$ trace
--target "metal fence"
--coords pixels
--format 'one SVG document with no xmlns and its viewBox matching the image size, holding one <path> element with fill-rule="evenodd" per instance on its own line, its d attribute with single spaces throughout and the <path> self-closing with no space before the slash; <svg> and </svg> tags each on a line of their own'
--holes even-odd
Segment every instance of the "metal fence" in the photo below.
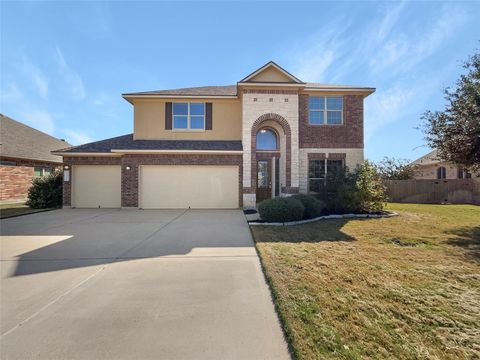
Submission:
<svg viewBox="0 0 480 360">
<path fill-rule="evenodd" d="M 464 204 L 475 204 L 480 205 L 480 179 L 473 179 L 430 180 L 386 180 L 387 192 L 392 202 L 411 203 L 424 203 L 429 204 L 441 203 Z"/>
</svg>

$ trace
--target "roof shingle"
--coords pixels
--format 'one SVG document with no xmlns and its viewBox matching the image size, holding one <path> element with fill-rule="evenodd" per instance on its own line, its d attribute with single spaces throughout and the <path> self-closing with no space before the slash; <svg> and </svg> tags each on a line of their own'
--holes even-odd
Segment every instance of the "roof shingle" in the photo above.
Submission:
<svg viewBox="0 0 480 360">
<path fill-rule="evenodd" d="M 133 140 L 133 134 L 131 134 L 121 136 L 103 140 L 82 145 L 65 149 L 56 150 L 55 152 L 72 153 L 109 153 L 113 150 L 188 150 L 211 151 L 242 151 L 242 146 L 241 141 L 217 140 Z"/>
<path fill-rule="evenodd" d="M 33 128 L 12 119 L 0 113 L 0 154 L 5 157 L 52 162 L 58 163 L 62 163 L 62 158 L 56 155 L 52 155 L 51 151 L 60 147 L 71 146 L 70 144 Z"/>
<path fill-rule="evenodd" d="M 174 89 L 153 91 L 139 92 L 122 94 L 124 96 L 139 95 L 168 95 L 191 96 L 237 96 L 237 85 L 228 85 L 226 86 L 211 86 L 195 87 Z"/>
</svg>

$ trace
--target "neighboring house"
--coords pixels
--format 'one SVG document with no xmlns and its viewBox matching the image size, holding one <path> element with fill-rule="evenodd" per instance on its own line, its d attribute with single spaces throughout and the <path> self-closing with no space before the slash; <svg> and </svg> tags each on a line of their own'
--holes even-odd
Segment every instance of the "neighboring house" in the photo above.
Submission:
<svg viewBox="0 0 480 360">
<path fill-rule="evenodd" d="M 438 158 L 436 149 L 412 162 L 412 164 L 415 168 L 415 179 L 462 179 L 471 178 L 472 174 L 466 169 L 464 167 L 449 163 Z"/>
<path fill-rule="evenodd" d="M 64 141 L 51 136 L 12 119 L 0 113 L 0 201 L 21 200 L 25 200 L 33 178 L 43 176 L 50 173 L 56 168 L 61 168 L 62 162 L 62 157 L 57 155 L 52 155 L 51 151 L 60 148 L 58 147 L 72 146 Z"/>
<path fill-rule="evenodd" d="M 324 181 L 327 172 L 342 164 L 352 169 L 364 160 L 364 98 L 374 92 L 375 88 L 317 84 L 303 82 L 273 62 L 269 62 L 234 85 L 224 86 L 210 86 L 123 94 L 124 98 L 132 104 L 134 109 L 134 133 L 54 152 L 63 157 L 67 174 L 64 178 L 64 206 L 69 207 L 200 208 L 224 208 L 253 207 L 263 199 L 297 193 L 315 192 Z"/>
</svg>

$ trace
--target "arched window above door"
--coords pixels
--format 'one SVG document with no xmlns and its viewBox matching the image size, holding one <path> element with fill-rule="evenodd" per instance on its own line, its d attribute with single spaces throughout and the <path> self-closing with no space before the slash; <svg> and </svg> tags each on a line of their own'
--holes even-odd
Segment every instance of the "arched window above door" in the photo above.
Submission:
<svg viewBox="0 0 480 360">
<path fill-rule="evenodd" d="M 256 149 L 259 150 L 278 150 L 278 138 L 276 132 L 271 129 L 265 128 L 258 130 L 256 137 Z"/>
</svg>

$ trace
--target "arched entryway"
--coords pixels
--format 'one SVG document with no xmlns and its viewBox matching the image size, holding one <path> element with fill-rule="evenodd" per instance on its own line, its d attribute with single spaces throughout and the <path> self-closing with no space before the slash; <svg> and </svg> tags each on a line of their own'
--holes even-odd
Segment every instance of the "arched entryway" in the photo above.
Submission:
<svg viewBox="0 0 480 360">
<path fill-rule="evenodd" d="M 256 194 L 256 203 L 275 196 L 279 196 L 286 188 L 290 187 L 291 180 L 290 176 L 291 170 L 290 166 L 291 150 L 291 136 L 290 127 L 287 121 L 279 115 L 270 113 L 262 116 L 256 120 L 252 127 L 251 174 L 252 193 Z"/>
</svg>

